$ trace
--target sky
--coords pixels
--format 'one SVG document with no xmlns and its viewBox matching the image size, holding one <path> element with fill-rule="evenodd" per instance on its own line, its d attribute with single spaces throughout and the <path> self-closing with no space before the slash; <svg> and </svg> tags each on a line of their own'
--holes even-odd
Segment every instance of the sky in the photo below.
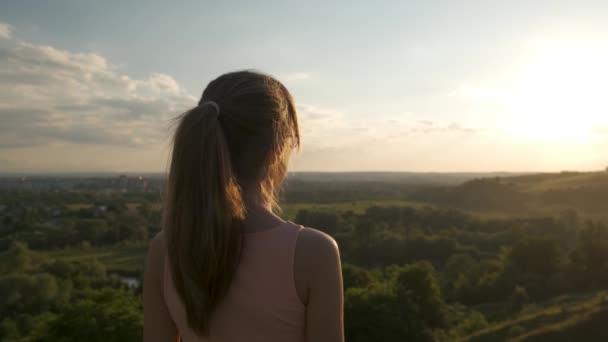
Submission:
<svg viewBox="0 0 608 342">
<path fill-rule="evenodd" d="M 393 171 L 448 172 L 600 170 L 608 164 L 608 1 L 595 1 L 178 1 L 22 1 L 0 2 L 0 172 L 166 172 L 171 133 L 171 118 L 195 105 L 207 83 L 224 72 L 253 68 L 275 76 L 289 88 L 297 103 L 302 133 L 302 149 L 294 155 L 290 168 L 294 171 Z"/>
</svg>

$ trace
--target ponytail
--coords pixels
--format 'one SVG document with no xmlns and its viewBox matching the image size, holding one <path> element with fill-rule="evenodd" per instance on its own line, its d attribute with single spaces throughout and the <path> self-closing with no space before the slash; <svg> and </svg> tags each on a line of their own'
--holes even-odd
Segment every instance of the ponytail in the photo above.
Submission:
<svg viewBox="0 0 608 342">
<path fill-rule="evenodd" d="M 276 193 L 287 172 L 288 151 L 299 145 L 300 139 L 295 105 L 292 97 L 282 84 L 270 76 L 252 71 L 238 71 L 222 75 L 210 82 L 203 92 L 199 105 L 178 118 L 173 144 L 163 215 L 163 227 L 167 243 L 167 251 L 173 284 L 185 308 L 185 312 L 190 328 L 201 336 L 208 335 L 210 321 L 218 305 L 226 296 L 240 261 L 245 214 L 243 190 L 247 192 L 247 204 L 269 207 L 276 202 Z"/>
<path fill-rule="evenodd" d="M 178 117 L 178 125 L 174 137 L 163 219 L 163 228 L 167 237 L 168 256 L 172 272 L 172 278 L 177 292 L 184 304 L 189 325 L 195 331 L 201 335 L 208 334 L 209 320 L 219 301 L 226 295 L 239 262 L 241 247 L 241 236 L 245 211 L 242 194 L 233 170 L 229 149 L 219 117 L 219 107 L 213 103 L 200 105 Z"/>
</svg>

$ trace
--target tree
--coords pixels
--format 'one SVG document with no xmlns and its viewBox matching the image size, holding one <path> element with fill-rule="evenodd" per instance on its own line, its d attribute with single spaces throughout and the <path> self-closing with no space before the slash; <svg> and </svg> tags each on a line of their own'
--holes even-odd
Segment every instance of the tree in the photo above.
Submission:
<svg viewBox="0 0 608 342">
<path fill-rule="evenodd" d="M 298 211 L 295 218 L 295 222 L 302 225 L 315 228 L 321 230 L 326 233 L 332 235 L 336 234 L 336 233 L 340 227 L 340 217 L 336 211 L 312 211 L 304 209 Z"/>
<path fill-rule="evenodd" d="M 441 274 L 442 286 L 446 299 L 453 300 L 463 303 L 468 303 L 475 302 L 477 295 L 476 287 L 480 276 L 480 266 L 478 262 L 468 254 L 454 254 L 448 258 Z"/>
<path fill-rule="evenodd" d="M 351 288 L 346 291 L 345 298 L 345 330 L 346 340 L 350 342 L 385 341 L 389 342 L 405 340 L 408 332 L 404 323 L 406 318 L 401 316 L 399 310 L 394 293 L 390 287 L 384 284 L 366 288 Z"/>
<path fill-rule="evenodd" d="M 16 312 L 39 313 L 47 310 L 59 293 L 59 287 L 55 277 L 47 273 L 40 273 L 35 275 L 23 274 L 11 274 L 0 278 L 0 292 L 2 295 L 0 298 L 0 317 L 7 317 Z"/>
<path fill-rule="evenodd" d="M 395 276 L 395 290 L 398 302 L 408 309 L 406 315 L 416 319 L 415 323 L 413 318 L 409 320 L 412 325 L 412 330 L 423 327 L 429 329 L 439 327 L 444 324 L 444 320 L 442 308 L 444 304 L 442 299 L 439 285 L 433 268 L 431 264 L 427 262 L 420 262 L 415 264 L 407 265 L 398 270 Z"/>
<path fill-rule="evenodd" d="M 16 321 L 9 318 L 4 318 L 0 323 L 0 338 L 3 338 L 3 341 L 6 340 L 14 341 L 19 339 L 20 335 L 19 329 Z"/>
<path fill-rule="evenodd" d="M 130 291 L 122 289 L 106 289 L 98 291 L 89 290 L 74 304 L 69 306 L 47 325 L 47 333 L 34 340 L 38 342 L 55 342 L 82 341 L 101 342 L 138 341 L 142 340 L 143 319 L 140 301 Z"/>
<path fill-rule="evenodd" d="M 547 238 L 533 237 L 534 238 L 525 239 L 515 244 L 506 256 L 505 263 L 505 272 L 502 280 L 510 282 L 509 288 L 519 284 L 526 288 L 532 297 L 538 299 L 545 299 L 555 294 L 560 291 L 561 283 L 559 280 L 563 270 L 563 255 L 561 249 L 555 239 L 551 238 Z"/>
<path fill-rule="evenodd" d="M 370 286 L 374 279 L 370 272 L 366 269 L 355 266 L 348 264 L 344 264 L 342 268 L 344 289 L 352 288 L 356 287 L 363 288 Z"/>
<path fill-rule="evenodd" d="M 24 272 L 31 268 L 33 259 L 33 254 L 29 249 L 26 243 L 19 241 L 13 241 L 9 248 L 8 255 L 7 259 L 10 271 L 17 273 Z"/>
<path fill-rule="evenodd" d="M 74 227 L 78 235 L 78 240 L 81 241 L 86 240 L 98 245 L 103 243 L 104 238 L 110 230 L 105 220 L 99 219 L 80 219 L 76 221 L 75 227 Z"/>
<path fill-rule="evenodd" d="M 122 223 L 118 225 L 118 241 L 143 241 L 147 240 L 148 236 L 148 232 L 144 225 L 138 225 L 122 224 Z"/>
<path fill-rule="evenodd" d="M 574 286 L 578 289 L 582 289 L 605 288 L 608 284 L 608 228 L 605 223 L 589 221 L 579 232 L 575 249 L 571 253 L 570 277 Z"/>
<path fill-rule="evenodd" d="M 418 263 L 404 266 L 391 266 L 385 270 L 386 275 L 384 281 L 375 283 L 366 288 L 351 288 L 346 291 L 345 302 L 345 328 L 347 341 L 401 341 L 405 340 L 418 341 L 433 341 L 433 330 L 444 326 L 444 305 L 433 267 L 428 263 Z"/>
<path fill-rule="evenodd" d="M 354 234 L 354 238 L 358 243 L 360 247 L 366 248 L 370 245 L 371 241 L 371 237 L 374 230 L 373 223 L 369 222 L 365 220 L 359 220 L 355 226 Z"/>
</svg>

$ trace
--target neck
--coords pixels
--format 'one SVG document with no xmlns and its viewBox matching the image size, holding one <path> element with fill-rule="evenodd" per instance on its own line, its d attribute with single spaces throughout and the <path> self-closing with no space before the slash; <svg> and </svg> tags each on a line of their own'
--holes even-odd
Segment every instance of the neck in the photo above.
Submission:
<svg viewBox="0 0 608 342">
<path fill-rule="evenodd" d="M 274 227 L 284 222 L 281 218 L 274 214 L 271 209 L 265 206 L 253 206 L 247 207 L 247 211 L 246 216 L 244 222 L 244 226 L 245 232 L 254 232 L 266 229 L 270 227 Z"/>
<path fill-rule="evenodd" d="M 249 232 L 256 231 L 278 225 L 284 221 L 272 212 L 272 204 L 267 201 L 259 190 L 255 191 L 251 191 L 252 188 L 248 188 L 249 191 L 243 191 L 243 197 L 246 207 L 245 230 Z"/>
<path fill-rule="evenodd" d="M 272 205 L 263 195 L 260 187 L 258 186 L 254 187 L 250 186 L 245 188 L 243 192 L 243 200 L 247 211 L 255 211 L 261 209 L 267 210 L 268 211 L 272 211 Z"/>
</svg>

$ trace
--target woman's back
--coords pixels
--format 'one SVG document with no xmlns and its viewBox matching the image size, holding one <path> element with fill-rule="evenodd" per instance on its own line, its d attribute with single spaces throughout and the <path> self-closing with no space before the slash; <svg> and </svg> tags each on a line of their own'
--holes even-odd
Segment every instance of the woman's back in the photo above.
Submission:
<svg viewBox="0 0 608 342">
<path fill-rule="evenodd" d="M 311 341 L 342 341 L 342 285 L 339 252 L 334 240 L 327 235 L 314 229 L 302 227 L 290 222 L 285 222 L 272 228 L 242 235 L 244 244 L 241 261 L 227 295 L 212 316 L 208 337 L 199 337 L 188 324 L 184 307 L 173 284 L 164 234 L 160 233 L 152 240 L 146 261 L 146 270 L 144 282 L 145 341 L 176 341 L 179 335 L 183 341 L 204 341 L 221 342 L 244 341 L 277 341 L 288 342 Z"/>
<path fill-rule="evenodd" d="M 272 208 L 276 208 L 278 191 L 287 175 L 289 157 L 292 150 L 300 145 L 300 137 L 296 107 L 291 95 L 284 85 L 270 76 L 250 71 L 241 71 L 221 75 L 207 85 L 197 106 L 177 117 L 166 190 L 163 197 L 163 231 L 151 242 L 145 267 L 144 282 L 144 340 L 149 341 L 174 341 L 180 336 L 187 341 L 229 342 L 234 341 L 343 341 L 342 302 L 342 284 L 339 253 L 335 241 L 324 233 L 285 222 L 272 213 Z"/>
<path fill-rule="evenodd" d="M 241 261 L 226 296 L 214 312 L 210 324 L 208 338 L 199 338 L 188 326 L 184 308 L 172 282 L 169 263 L 165 262 L 163 281 L 163 296 L 168 309 L 182 338 L 186 341 L 304 341 L 305 307 L 297 292 L 294 275 L 294 260 L 297 237 L 302 227 L 288 221 L 276 227 L 257 232 L 244 234 Z"/>
</svg>

